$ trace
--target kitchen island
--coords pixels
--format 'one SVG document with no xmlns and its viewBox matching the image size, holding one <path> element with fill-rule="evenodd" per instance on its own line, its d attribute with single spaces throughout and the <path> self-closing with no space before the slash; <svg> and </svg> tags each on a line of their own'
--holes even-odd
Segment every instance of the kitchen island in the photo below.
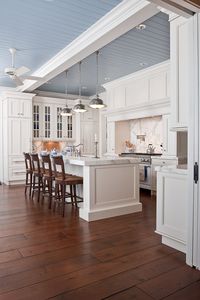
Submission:
<svg viewBox="0 0 200 300">
<path fill-rule="evenodd" d="M 91 221 L 137 212 L 142 210 L 142 205 L 139 200 L 139 164 L 137 158 L 129 158 L 107 157 L 98 158 L 86 157 L 64 157 L 65 167 L 65 171 L 76 175 L 83 176 L 83 187 L 78 187 L 78 194 L 84 198 L 83 203 L 80 203 L 79 216 L 86 221 Z"/>
</svg>

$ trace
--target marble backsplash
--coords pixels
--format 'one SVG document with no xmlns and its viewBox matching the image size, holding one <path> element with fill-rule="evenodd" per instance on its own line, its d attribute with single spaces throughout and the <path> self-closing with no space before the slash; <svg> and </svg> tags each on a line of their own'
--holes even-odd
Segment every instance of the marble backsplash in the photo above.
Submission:
<svg viewBox="0 0 200 300">
<path fill-rule="evenodd" d="M 155 152 L 157 152 L 161 153 L 162 151 L 162 147 L 160 146 L 163 142 L 163 133 L 162 116 L 156 116 L 154 117 L 143 118 L 141 119 L 130 120 L 130 140 L 135 146 L 135 152 L 146 152 L 147 149 L 149 144 L 152 144 L 155 148 Z"/>
</svg>

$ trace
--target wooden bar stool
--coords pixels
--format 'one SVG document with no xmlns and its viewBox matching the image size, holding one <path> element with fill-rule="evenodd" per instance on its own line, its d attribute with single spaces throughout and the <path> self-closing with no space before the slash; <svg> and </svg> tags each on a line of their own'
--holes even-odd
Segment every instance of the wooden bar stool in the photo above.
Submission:
<svg viewBox="0 0 200 300">
<path fill-rule="evenodd" d="M 41 157 L 42 161 L 43 177 L 43 194 L 42 192 L 43 200 L 46 193 L 47 195 L 48 193 L 49 205 L 49 209 L 51 209 L 52 200 L 53 192 L 53 183 L 55 179 L 55 176 L 53 170 L 52 172 L 52 167 L 50 155 L 48 154 L 46 155 L 42 155 Z"/>
<path fill-rule="evenodd" d="M 40 199 L 40 191 L 41 191 L 43 187 L 43 183 L 42 180 L 43 174 L 42 170 L 40 166 L 40 162 L 39 159 L 38 154 L 31 154 L 32 167 L 33 171 L 33 179 L 32 196 L 32 200 L 34 196 L 34 192 L 37 191 L 38 195 L 38 199 L 37 197 L 38 203 Z M 36 181 L 37 178 L 37 183 Z"/>
<path fill-rule="evenodd" d="M 58 157 L 53 157 L 53 161 L 55 176 L 55 198 L 53 210 L 55 211 L 55 208 L 57 203 L 62 205 L 62 215 L 64 218 L 65 210 L 65 203 L 66 205 L 65 199 L 70 197 L 71 199 L 71 204 L 76 206 L 77 208 L 77 203 L 76 186 L 79 184 L 83 184 L 83 178 L 78 176 L 67 174 L 65 172 L 63 157 L 61 156 L 56 156 Z M 59 185 L 61 188 L 61 193 L 62 199 L 63 200 L 59 201 Z M 66 192 L 66 187 L 69 186 L 70 190 L 70 192 Z"/>
<path fill-rule="evenodd" d="M 27 192 L 27 188 L 29 188 L 29 198 L 31 195 L 32 189 L 32 185 L 33 173 L 32 166 L 31 157 L 29 153 L 25 153 L 25 152 L 23 153 L 25 160 L 26 174 L 25 191 L 25 196 Z"/>
</svg>

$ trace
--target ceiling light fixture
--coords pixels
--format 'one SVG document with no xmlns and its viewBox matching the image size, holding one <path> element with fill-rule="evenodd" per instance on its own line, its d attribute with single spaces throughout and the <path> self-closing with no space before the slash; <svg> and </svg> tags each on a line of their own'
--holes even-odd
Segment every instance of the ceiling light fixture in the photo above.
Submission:
<svg viewBox="0 0 200 300">
<path fill-rule="evenodd" d="M 137 30 L 142 30 L 146 29 L 146 25 L 144 24 L 140 24 L 137 26 L 136 27 Z"/>
<path fill-rule="evenodd" d="M 61 110 L 60 115 L 65 117 L 68 116 L 72 116 L 72 109 L 69 108 L 66 102 L 66 107 L 65 107 Z M 66 80 L 65 93 L 67 94 L 68 83 L 67 78 L 68 72 L 67 69 L 65 73 L 66 75 Z"/>
<path fill-rule="evenodd" d="M 96 72 L 97 70 L 96 79 L 97 77 L 96 86 L 96 97 L 90 101 L 89 105 L 91 108 L 98 109 L 102 108 L 106 106 L 103 102 L 103 100 L 99 98 L 98 91 L 98 81 L 99 83 L 98 76 L 98 66 L 99 68 L 98 61 L 99 51 L 96 51 Z"/>
<path fill-rule="evenodd" d="M 77 104 L 73 107 L 73 111 L 78 113 L 82 113 L 87 111 L 84 104 L 81 103 L 81 63 L 82 63 L 80 60 L 79 65 L 79 99 L 76 100 L 78 100 L 78 104 Z"/>
</svg>

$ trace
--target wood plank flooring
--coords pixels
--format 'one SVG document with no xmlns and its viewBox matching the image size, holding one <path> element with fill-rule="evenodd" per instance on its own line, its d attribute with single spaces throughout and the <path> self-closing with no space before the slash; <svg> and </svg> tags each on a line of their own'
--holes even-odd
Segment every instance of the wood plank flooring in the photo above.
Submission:
<svg viewBox="0 0 200 300">
<path fill-rule="evenodd" d="M 155 227 L 155 198 L 149 196 L 147 192 L 142 191 L 141 198 L 143 205 L 143 212 L 88 223 L 78 218 L 78 211 L 69 205 L 66 208 L 66 214 L 64 218 L 48 209 L 47 201 L 42 204 L 24 197 L 24 191 L 22 187 L 12 187 L 0 186 L 0 300 L 41 300 L 45 299 L 94 300 L 104 299 L 117 300 L 131 299 L 142 300 L 160 299 L 175 300 L 200 300 L 200 272 L 188 267 L 185 263 L 185 255 L 169 247 L 162 245 L 160 237 L 154 233 Z"/>
</svg>

